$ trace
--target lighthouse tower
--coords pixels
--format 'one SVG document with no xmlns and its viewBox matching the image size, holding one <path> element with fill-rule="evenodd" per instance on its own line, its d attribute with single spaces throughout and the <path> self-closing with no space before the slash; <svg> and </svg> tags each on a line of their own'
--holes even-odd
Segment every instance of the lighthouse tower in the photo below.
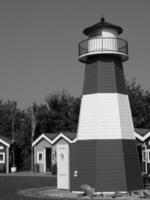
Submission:
<svg viewBox="0 0 150 200">
<path fill-rule="evenodd" d="M 124 74 L 122 65 L 128 58 L 128 42 L 117 37 L 123 32 L 122 28 L 107 22 L 102 17 L 100 22 L 90 27 L 87 28 L 82 32 L 89 38 L 79 43 L 79 61 L 85 64 L 85 72 L 84 81 L 79 120 L 77 137 L 77 141 L 71 145 L 70 152 L 70 189 L 73 191 L 80 191 L 83 184 L 87 184 L 95 188 L 96 191 L 129 191 L 143 188 L 141 173 L 135 141 L 134 130 L 128 96 L 126 91 Z"/>
</svg>

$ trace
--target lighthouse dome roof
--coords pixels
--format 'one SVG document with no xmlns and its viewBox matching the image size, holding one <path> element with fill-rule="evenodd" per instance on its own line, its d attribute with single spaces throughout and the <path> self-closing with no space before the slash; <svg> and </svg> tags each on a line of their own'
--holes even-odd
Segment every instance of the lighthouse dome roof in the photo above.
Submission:
<svg viewBox="0 0 150 200">
<path fill-rule="evenodd" d="M 123 29 L 119 26 L 106 22 L 104 17 L 102 17 L 100 22 L 97 23 L 92 26 L 89 27 L 83 30 L 83 32 L 85 35 L 89 35 L 93 32 L 94 32 L 103 28 L 107 28 L 114 29 L 119 33 L 117 34 L 121 34 L 123 31 Z"/>
</svg>

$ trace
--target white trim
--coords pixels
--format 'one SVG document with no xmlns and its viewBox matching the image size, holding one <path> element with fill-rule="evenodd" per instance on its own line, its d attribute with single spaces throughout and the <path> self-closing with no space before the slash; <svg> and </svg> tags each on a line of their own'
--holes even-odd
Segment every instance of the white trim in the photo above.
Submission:
<svg viewBox="0 0 150 200">
<path fill-rule="evenodd" d="M 5 163 L 5 152 L 0 152 L 0 156 L 1 154 L 3 157 L 2 161 L 1 159 L 0 161 L 1 165 L 3 163 Z"/>
<path fill-rule="evenodd" d="M 73 143 L 77 142 L 77 138 L 76 138 L 71 142 Z"/>
<path fill-rule="evenodd" d="M 0 143 L 4 144 L 5 146 L 10 147 L 10 144 L 1 139 L 0 138 Z"/>
<path fill-rule="evenodd" d="M 146 150 L 143 150 L 142 153 L 142 161 L 145 162 L 146 162 Z"/>
<path fill-rule="evenodd" d="M 142 136 L 136 132 L 134 132 L 135 137 L 141 141 L 143 142 L 144 141 L 148 138 L 150 137 L 150 130 L 147 134 L 146 132 L 146 135 Z"/>
<path fill-rule="evenodd" d="M 85 192 L 81 191 L 72 191 L 72 193 L 77 194 L 83 194 Z"/>
<path fill-rule="evenodd" d="M 92 55 L 101 54 L 112 54 L 121 55 L 122 60 L 124 61 L 128 59 L 129 58 L 128 54 L 119 52 L 117 51 L 113 51 L 109 50 L 111 51 L 107 50 L 109 51 L 105 51 L 101 52 L 103 51 L 98 51 L 86 53 L 79 56 L 79 60 L 84 60 L 85 58 L 83 57 L 87 57 Z"/>
<path fill-rule="evenodd" d="M 59 138 L 60 140 L 60 137 L 64 138 L 66 140 L 70 143 L 75 143 L 77 140 L 77 138 L 73 139 L 75 140 L 71 140 L 66 136 L 62 133 L 60 133 L 56 138 L 52 140 L 47 137 L 47 136 L 43 134 L 40 136 L 32 143 L 32 147 L 33 147 L 42 139 L 43 139 L 47 140 L 50 144 L 54 144 Z M 150 130 L 147 134 L 146 132 L 146 135 L 142 136 L 138 133 L 135 131 L 134 130 L 134 134 L 136 138 L 143 142 L 144 141 L 148 138 L 150 137 Z M 7 145 L 6 144 L 3 140 L 3 143 L 1 139 L 0 138 L 0 142 L 6 145 L 7 146 L 10 147 L 9 143 L 8 145 Z"/>
<path fill-rule="evenodd" d="M 37 151 L 37 163 L 43 163 L 44 160 L 43 151 Z M 42 154 L 42 158 L 43 159 L 39 160 L 39 155 Z"/>
<path fill-rule="evenodd" d="M 147 149 L 147 163 L 150 163 L 150 149 Z"/>
<path fill-rule="evenodd" d="M 62 133 L 61 133 L 52 141 L 52 145 L 53 144 L 58 140 L 61 138 L 62 138 L 69 142 L 69 143 L 73 143 L 75 139 L 73 141 L 71 140 L 66 136 Z"/>
<path fill-rule="evenodd" d="M 6 151 L 7 158 L 6 156 L 7 159 L 6 162 L 6 173 L 9 173 L 9 148 L 7 146 Z"/>
<path fill-rule="evenodd" d="M 43 134 L 40 136 L 32 143 L 32 147 L 33 147 L 42 139 L 43 139 L 47 140 L 50 144 L 54 144 L 55 142 L 61 138 L 62 138 L 69 142 L 69 143 L 73 143 L 77 141 L 77 138 L 73 139 L 75 140 L 70 140 L 67 136 L 62 133 L 59 133 L 57 137 L 52 140 L 48 138 L 45 134 Z"/>
<path fill-rule="evenodd" d="M 44 173 L 46 173 L 46 149 L 44 147 L 43 157 L 43 161 Z"/>
</svg>

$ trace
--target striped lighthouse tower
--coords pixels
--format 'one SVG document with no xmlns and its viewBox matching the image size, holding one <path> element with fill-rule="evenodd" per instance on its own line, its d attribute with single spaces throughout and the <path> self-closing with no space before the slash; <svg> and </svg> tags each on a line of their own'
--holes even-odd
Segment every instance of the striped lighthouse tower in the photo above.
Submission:
<svg viewBox="0 0 150 200">
<path fill-rule="evenodd" d="M 88 184 L 96 189 L 96 191 L 110 192 L 115 191 L 129 191 L 143 188 L 141 173 L 136 146 L 134 134 L 134 130 L 128 96 L 125 85 L 125 81 L 122 63 L 128 59 L 128 45 L 126 41 L 117 37 L 124 30 L 120 27 L 107 22 L 102 17 L 100 22 L 90 27 L 86 28 L 83 32 L 88 38 L 79 44 L 79 61 L 85 64 L 85 72 L 84 81 L 79 120 L 77 137 L 77 141 L 71 145 L 70 152 L 70 189 L 73 191 L 80 191 L 83 184 Z"/>
</svg>

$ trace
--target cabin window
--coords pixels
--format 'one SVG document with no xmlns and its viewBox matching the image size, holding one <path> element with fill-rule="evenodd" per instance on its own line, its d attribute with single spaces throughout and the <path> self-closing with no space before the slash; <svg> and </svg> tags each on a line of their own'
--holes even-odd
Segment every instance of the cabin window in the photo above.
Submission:
<svg viewBox="0 0 150 200">
<path fill-rule="evenodd" d="M 142 151 L 142 161 L 146 161 L 146 152 L 144 151 Z"/>
<path fill-rule="evenodd" d="M 37 161 L 38 163 L 42 163 L 43 161 L 43 153 L 44 152 L 41 151 L 37 152 Z"/>
<path fill-rule="evenodd" d="M 0 152 L 0 163 L 5 163 L 5 153 L 4 152 Z"/>
<path fill-rule="evenodd" d="M 150 163 L 150 150 L 147 150 L 148 158 L 148 163 Z"/>
</svg>

